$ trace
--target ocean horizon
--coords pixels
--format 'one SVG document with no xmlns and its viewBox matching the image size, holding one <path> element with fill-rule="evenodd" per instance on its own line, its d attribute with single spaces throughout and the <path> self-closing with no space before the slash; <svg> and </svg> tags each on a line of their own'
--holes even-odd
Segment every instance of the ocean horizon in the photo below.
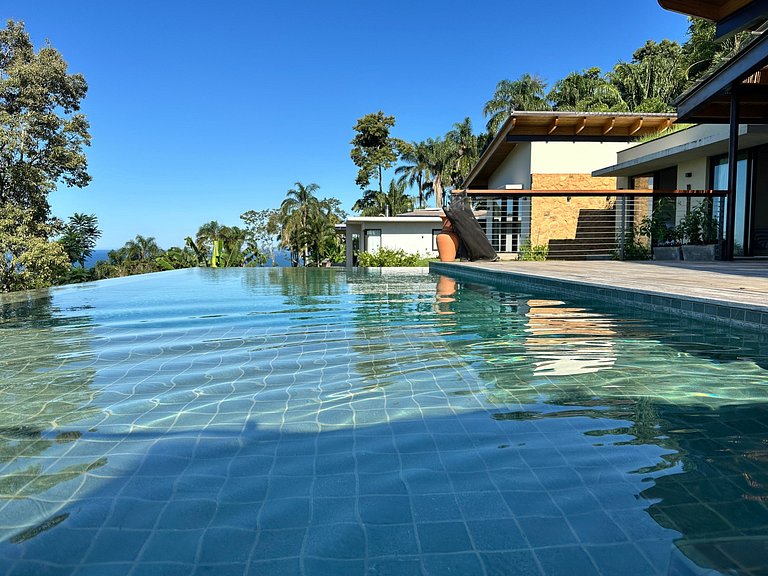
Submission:
<svg viewBox="0 0 768 576">
<path fill-rule="evenodd" d="M 108 261 L 108 253 L 113 249 L 94 249 L 91 256 L 85 260 L 85 267 L 90 268 L 100 261 Z M 290 254 L 286 251 L 281 251 L 276 254 L 276 262 L 278 267 L 291 267 Z"/>
</svg>

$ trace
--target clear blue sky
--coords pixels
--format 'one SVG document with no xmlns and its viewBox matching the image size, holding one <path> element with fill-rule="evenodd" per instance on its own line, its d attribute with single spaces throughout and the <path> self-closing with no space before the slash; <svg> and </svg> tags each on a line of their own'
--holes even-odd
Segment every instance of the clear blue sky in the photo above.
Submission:
<svg viewBox="0 0 768 576">
<path fill-rule="evenodd" d="M 239 215 L 246 210 L 277 207 L 295 181 L 320 184 L 319 196 L 337 196 L 348 211 L 361 192 L 354 184 L 356 168 L 348 157 L 354 124 L 364 114 L 381 110 L 397 118 L 393 135 L 410 141 L 439 136 L 469 115 L 477 132 L 484 127 L 482 108 L 499 80 L 531 72 L 551 83 L 571 72 L 596 65 L 607 71 L 618 59 L 626 60 L 648 39 L 685 39 L 687 18 L 661 9 L 655 0 L 580 0 L 523 1 L 519 0 L 340 1 L 150 0 L 110 1 L 13 0 L 4 3 L 5 17 L 23 20 L 37 47 L 47 39 L 62 53 L 73 71 L 83 73 L 90 87 L 83 109 L 91 122 L 93 141 L 88 153 L 92 184 L 83 190 L 63 188 L 50 196 L 55 215 L 65 218 L 74 212 L 96 213 L 104 233 L 99 248 L 117 248 L 138 233 L 156 237 L 161 246 L 179 245 L 203 223 L 214 219 L 224 224 L 240 225 Z"/>
</svg>

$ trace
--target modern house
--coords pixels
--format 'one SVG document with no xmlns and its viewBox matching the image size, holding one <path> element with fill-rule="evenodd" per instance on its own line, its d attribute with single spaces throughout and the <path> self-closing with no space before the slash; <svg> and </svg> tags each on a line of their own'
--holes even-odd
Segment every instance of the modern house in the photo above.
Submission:
<svg viewBox="0 0 768 576">
<path fill-rule="evenodd" d="M 723 258 L 730 259 L 737 255 L 759 256 L 768 254 L 768 167 L 768 139 L 765 127 L 768 122 L 768 4 L 763 0 L 658 0 L 661 7 L 688 15 L 705 18 L 716 22 L 717 38 L 725 38 L 743 30 L 751 30 L 751 37 L 741 48 L 693 86 L 675 102 L 680 122 L 702 124 L 677 136 L 669 136 L 654 146 L 643 147 L 620 155 L 619 163 L 605 170 L 597 170 L 595 174 L 626 175 L 630 184 L 635 177 L 643 172 L 673 179 L 673 170 L 679 178 L 696 178 L 714 188 L 724 188 L 728 193 L 723 205 L 724 223 Z"/>
<path fill-rule="evenodd" d="M 436 237 L 442 229 L 442 210 L 434 209 L 423 209 L 395 216 L 349 217 L 346 222 L 346 265 L 350 267 L 354 265 L 354 250 L 357 244 L 359 251 L 375 252 L 382 248 L 396 250 L 400 249 L 408 253 L 417 253 L 429 258 L 437 256 Z"/>
<path fill-rule="evenodd" d="M 666 114 L 558 112 L 538 112 L 518 111 L 510 116 L 469 174 L 462 187 L 474 204 L 475 209 L 486 213 L 479 220 L 493 246 L 500 254 L 514 257 L 531 245 L 545 247 L 550 258 L 609 258 L 617 242 L 619 212 L 616 200 L 617 180 L 614 175 L 594 175 L 593 171 L 615 162 L 617 153 L 626 148 L 629 143 L 670 128 L 676 115 Z"/>
<path fill-rule="evenodd" d="M 662 190 L 666 189 L 689 190 L 728 190 L 729 126 L 720 124 L 701 124 L 684 129 L 647 142 L 641 143 L 618 152 L 616 164 L 593 171 L 594 177 L 616 177 L 618 187 L 630 190 Z M 738 127 L 738 162 L 732 239 L 733 256 L 768 256 L 768 126 L 745 124 Z M 670 208 L 666 217 L 671 225 L 676 225 L 700 199 L 680 196 Z M 712 208 L 715 214 L 727 213 L 728 200 L 715 197 Z M 727 233 L 728 220 L 722 216 L 718 220 L 726 223 L 725 228 Z"/>
</svg>

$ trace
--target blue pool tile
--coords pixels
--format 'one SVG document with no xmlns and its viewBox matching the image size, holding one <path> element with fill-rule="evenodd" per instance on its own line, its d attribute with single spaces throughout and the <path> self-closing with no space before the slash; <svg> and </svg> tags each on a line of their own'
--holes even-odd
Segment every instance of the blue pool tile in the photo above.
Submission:
<svg viewBox="0 0 768 576">
<path fill-rule="evenodd" d="M 155 530 L 151 535 L 145 545 L 141 556 L 141 560 L 149 563 L 156 562 L 172 561 L 193 564 L 196 558 L 198 548 L 205 530 Z"/>
<path fill-rule="evenodd" d="M 299 558 L 285 558 L 270 560 L 265 560 L 255 559 L 249 564 L 245 573 L 248 576 L 295 576 L 301 573 L 301 566 Z"/>
<path fill-rule="evenodd" d="M 299 529 L 269 530 L 262 530 L 254 533 L 254 538 L 257 534 L 258 537 L 252 550 L 252 560 L 257 561 L 280 558 L 299 557 L 306 534 L 306 529 Z"/>
<path fill-rule="evenodd" d="M 587 514 L 572 515 L 568 516 L 568 521 L 582 544 L 603 544 L 621 542 L 627 542 L 627 537 L 619 526 L 604 512 L 591 512 Z"/>
<path fill-rule="evenodd" d="M 577 574 L 580 576 L 601 576 L 600 572 L 591 561 L 585 550 L 580 547 L 548 547 L 535 550 L 535 553 L 539 562 L 547 576 L 572 576 Z"/>
<path fill-rule="evenodd" d="M 355 523 L 358 519 L 358 502 L 357 498 L 351 497 L 340 497 L 336 498 L 312 498 L 312 509 L 311 524 L 315 525 L 332 524 L 340 522 L 350 522 Z"/>
<path fill-rule="evenodd" d="M 359 494 L 364 495 L 403 495 L 407 493 L 406 486 L 397 474 L 390 473 L 382 474 L 367 474 L 362 473 L 358 475 Z"/>
<path fill-rule="evenodd" d="M 365 558 L 365 535 L 363 527 L 358 524 L 340 524 L 318 527 L 310 527 L 307 534 L 306 545 L 306 554 L 318 558 L 341 559 Z"/>
<path fill-rule="evenodd" d="M 408 491 L 413 494 L 428 494 L 453 493 L 453 487 L 450 478 L 447 473 L 440 471 L 435 471 L 416 469 L 404 470 L 404 476 L 408 487 Z"/>
<path fill-rule="evenodd" d="M 409 498 L 406 496 L 385 495 L 387 496 L 361 496 L 359 500 L 359 509 L 360 517 L 364 523 L 369 525 L 384 524 L 401 524 L 410 522 L 413 520 Z"/>
<path fill-rule="evenodd" d="M 264 502 L 259 515 L 259 528 L 269 530 L 288 528 L 303 527 L 309 524 L 310 510 L 310 502 L 309 498 L 286 498 L 278 500 L 269 500 Z"/>
<path fill-rule="evenodd" d="M 655 573 L 654 569 L 636 547 L 630 544 L 619 544 L 619 545 L 587 547 L 587 550 L 593 561 L 602 573 L 608 575 L 615 574 L 619 574 L 623 576 L 644 576 Z"/>
<path fill-rule="evenodd" d="M 412 507 L 415 520 L 419 522 L 447 520 L 457 520 L 462 518 L 461 511 L 456 500 L 455 495 L 449 493 L 447 494 L 429 494 L 412 496 Z"/>
<path fill-rule="evenodd" d="M 501 494 L 497 492 L 461 492 L 456 494 L 456 499 L 463 517 L 468 520 L 478 520 L 496 518 L 505 518 L 511 516 L 505 501 Z"/>
<path fill-rule="evenodd" d="M 473 542 L 476 549 L 482 551 L 503 551 L 523 549 L 529 547 L 517 524 L 514 520 L 507 520 L 468 521 L 467 524 Z"/>
<path fill-rule="evenodd" d="M 563 515 L 561 511 L 552 500 L 549 493 L 541 491 L 510 491 L 501 493 L 508 507 L 516 517 L 534 516 L 541 517 L 549 516 L 551 517 Z"/>
<path fill-rule="evenodd" d="M 348 496 L 355 493 L 357 489 L 357 479 L 356 475 L 348 473 L 336 474 L 316 477 L 313 487 L 313 493 L 314 497 L 327 497 Z"/>
<path fill-rule="evenodd" d="M 533 552 L 529 550 L 517 550 L 506 552 L 484 552 L 480 554 L 481 559 L 485 568 L 487 576 L 543 576 L 535 556 Z"/>
<path fill-rule="evenodd" d="M 304 569 L 302 573 L 306 576 L 358 576 L 365 573 L 365 564 L 363 560 L 344 560 L 320 558 L 309 557 L 304 560 Z"/>
<path fill-rule="evenodd" d="M 374 559 L 369 562 L 369 567 L 366 574 L 370 576 L 422 576 L 421 561 L 417 558 L 408 559 L 406 558 L 398 558 L 396 559 Z"/>
<path fill-rule="evenodd" d="M 130 561 L 135 558 L 149 537 L 148 531 L 126 531 L 115 529 L 103 529 L 96 538 L 85 560 L 90 563 Z"/>
<path fill-rule="evenodd" d="M 184 530 L 200 528 L 206 528 L 216 512 L 216 503 L 211 500 L 171 500 L 166 506 L 162 513 L 158 522 L 158 527 L 164 529 L 179 529 Z"/>
<path fill-rule="evenodd" d="M 400 557 L 419 554 L 414 526 L 411 524 L 403 524 L 401 525 L 375 525 L 366 527 L 367 543 L 368 556 L 373 558 L 383 556 L 389 556 Z"/>
<path fill-rule="evenodd" d="M 444 576 L 448 575 L 463 576 L 480 576 L 485 574 L 483 566 L 480 560 L 476 554 L 462 553 L 457 554 L 446 554 L 432 555 L 428 554 L 422 557 L 422 563 L 426 576 Z"/>
<path fill-rule="evenodd" d="M 256 540 L 257 533 L 253 531 L 230 528 L 219 528 L 211 527 L 206 530 L 200 546 L 198 561 L 205 563 L 214 563 L 225 557 L 228 561 L 244 563 L 248 558 Z"/>
<path fill-rule="evenodd" d="M 432 523 L 421 523 L 417 524 L 418 535 L 423 553 L 457 552 L 472 550 L 472 545 L 467 531 L 466 526 L 463 522 L 434 522 Z"/>
<path fill-rule="evenodd" d="M 517 519 L 522 530 L 524 535 L 532 547 L 553 546 L 572 544 L 577 543 L 577 539 L 564 517 L 525 517 Z"/>
</svg>

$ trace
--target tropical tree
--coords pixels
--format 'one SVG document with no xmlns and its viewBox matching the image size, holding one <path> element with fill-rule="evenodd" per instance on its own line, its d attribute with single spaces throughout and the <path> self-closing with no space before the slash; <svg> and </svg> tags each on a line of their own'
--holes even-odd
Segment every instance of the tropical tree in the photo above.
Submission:
<svg viewBox="0 0 768 576">
<path fill-rule="evenodd" d="M 551 101 L 555 110 L 595 112 L 610 111 L 624 112 L 628 111 L 628 105 L 624 101 L 618 88 L 609 82 L 607 78 L 602 75 L 600 68 L 593 67 L 580 72 L 571 72 L 564 78 L 556 82 L 548 96 L 548 100 Z"/>
<path fill-rule="evenodd" d="M 260 255 L 257 260 L 263 265 L 270 259 L 272 267 L 276 265 L 277 238 L 279 234 L 279 210 L 273 209 L 266 209 L 258 211 L 250 210 L 242 214 L 240 217 L 245 224 L 246 234 L 246 240 L 249 244 L 251 253 Z"/>
<path fill-rule="evenodd" d="M 356 201 L 352 209 L 364 216 L 393 216 L 405 213 L 413 210 L 413 198 L 409 197 L 405 192 L 407 185 L 406 181 L 401 180 L 391 180 L 386 193 L 380 193 L 376 190 L 366 190 L 362 198 Z"/>
<path fill-rule="evenodd" d="M 515 110 L 547 110 L 551 109 L 546 97 L 546 84 L 542 78 L 525 73 L 517 81 L 503 80 L 498 83 L 492 98 L 486 103 L 483 109 L 483 114 L 488 117 L 487 130 L 495 135 L 499 128 Z"/>
<path fill-rule="evenodd" d="M 72 264 L 78 263 L 81 268 L 85 268 L 85 260 L 91 256 L 97 240 L 101 237 L 101 232 L 98 226 L 98 221 L 96 216 L 92 214 L 88 215 L 80 213 L 75 213 L 69 218 L 69 222 L 64 226 L 61 239 L 59 241 L 67 254 L 69 259 Z"/>
<path fill-rule="evenodd" d="M 474 135 L 471 121 L 468 116 L 461 122 L 454 124 L 454 128 L 448 132 L 445 139 L 453 144 L 449 146 L 449 151 L 453 154 L 452 163 L 448 175 L 448 183 L 451 188 L 459 188 L 479 159 L 481 154 L 492 138 L 490 134 Z"/>
<path fill-rule="evenodd" d="M 145 237 L 137 234 L 135 238 L 127 241 L 122 249 L 124 252 L 124 260 L 133 261 L 141 263 L 149 263 L 154 261 L 157 257 L 161 255 L 163 251 L 158 245 L 154 237 Z"/>
<path fill-rule="evenodd" d="M 684 75 L 689 85 L 700 78 L 714 67 L 718 65 L 731 54 L 740 49 L 751 36 L 750 31 L 743 31 L 723 39 L 716 39 L 716 22 L 699 18 L 689 18 L 688 38 L 682 47 L 682 56 L 684 64 Z"/>
<path fill-rule="evenodd" d="M 446 184 L 450 182 L 450 174 L 455 164 L 456 150 L 456 144 L 452 139 L 436 139 L 429 138 L 425 141 L 426 151 L 425 161 L 431 177 L 430 185 L 435 197 L 436 208 L 441 208 L 443 204 L 444 191 Z"/>
<path fill-rule="evenodd" d="M 301 257 L 305 263 L 308 261 L 309 253 L 306 231 L 309 218 L 309 214 L 317 200 L 315 193 L 319 188 L 318 184 L 312 183 L 305 185 L 297 181 L 294 188 L 288 190 L 286 197 L 281 204 L 278 220 L 281 228 L 281 244 L 291 252 L 292 265 L 297 266 Z"/>
<path fill-rule="evenodd" d="M 36 52 L 22 23 L 9 20 L 5 28 L 0 31 L 0 206 L 13 204 L 29 212 L 35 222 L 44 222 L 49 216 L 48 194 L 60 183 L 70 186 L 85 187 L 91 179 L 87 172 L 87 163 L 83 148 L 90 144 L 89 125 L 84 115 L 77 113 L 87 90 L 87 84 L 81 74 L 68 74 L 66 63 L 59 52 L 48 44 Z"/>
<path fill-rule="evenodd" d="M 400 174 L 398 183 L 404 183 L 409 187 L 415 187 L 417 192 L 417 202 L 419 208 L 424 208 L 428 199 L 432 195 L 431 182 L 431 178 L 426 160 L 428 149 L 425 142 L 402 143 L 400 150 L 401 159 L 406 163 L 395 169 L 395 174 Z"/>
<path fill-rule="evenodd" d="M 58 231 L 52 224 L 36 221 L 33 213 L 11 204 L 6 204 L 0 211 L 0 292 L 46 287 L 53 284 L 66 273 L 69 266 L 67 255 L 60 243 L 47 240 Z"/>
<path fill-rule="evenodd" d="M 381 111 L 367 115 L 359 119 L 354 128 L 356 134 L 350 143 L 353 145 L 350 155 L 355 165 L 359 168 L 356 183 L 362 190 L 366 190 L 370 185 L 370 181 L 374 179 L 378 181 L 378 192 L 383 194 L 383 171 L 391 167 L 398 158 L 398 148 L 402 145 L 402 141 L 390 136 L 390 130 L 395 124 L 395 116 L 387 116 Z"/>
<path fill-rule="evenodd" d="M 658 43 L 650 40 L 642 47 L 635 51 L 631 62 L 619 62 L 608 75 L 609 80 L 619 91 L 623 99 L 632 111 L 645 112 L 663 112 L 672 111 L 671 103 L 683 90 L 686 84 L 685 73 L 685 63 L 682 56 L 682 50 L 679 44 L 665 39 Z"/>
<path fill-rule="evenodd" d="M 155 261 L 158 267 L 163 270 L 168 270 L 189 268 L 199 266 L 197 257 L 193 250 L 187 246 L 181 247 L 173 246 L 168 249 L 161 255 L 156 258 Z"/>
</svg>

